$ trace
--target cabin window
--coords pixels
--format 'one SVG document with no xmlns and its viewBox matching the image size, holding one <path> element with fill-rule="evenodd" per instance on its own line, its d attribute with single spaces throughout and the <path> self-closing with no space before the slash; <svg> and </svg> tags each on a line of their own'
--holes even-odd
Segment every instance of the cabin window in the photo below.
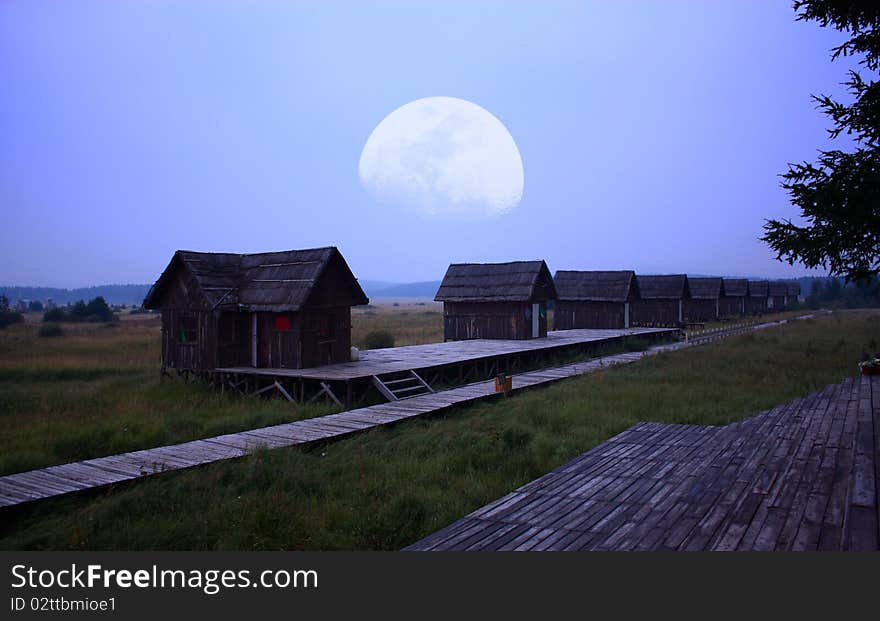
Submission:
<svg viewBox="0 0 880 621">
<path fill-rule="evenodd" d="M 196 317 L 182 317 L 180 321 L 180 325 L 179 340 L 181 343 L 194 344 L 198 342 L 198 325 Z"/>
<path fill-rule="evenodd" d="M 276 316 L 275 318 L 274 327 L 276 331 L 289 331 L 292 329 L 292 325 L 291 320 L 289 316 Z"/>
</svg>

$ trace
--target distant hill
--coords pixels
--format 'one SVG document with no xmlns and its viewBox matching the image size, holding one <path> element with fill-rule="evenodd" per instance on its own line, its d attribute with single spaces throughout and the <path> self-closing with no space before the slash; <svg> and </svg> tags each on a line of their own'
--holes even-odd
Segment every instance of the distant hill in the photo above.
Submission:
<svg viewBox="0 0 880 621">
<path fill-rule="evenodd" d="M 6 296 L 12 304 L 19 299 L 36 300 L 45 303 L 47 299 L 51 298 L 55 304 L 63 305 L 81 300 L 87 301 L 99 296 L 104 297 L 108 304 L 140 305 L 152 285 L 140 284 L 125 284 L 123 285 L 105 285 L 81 288 L 68 289 L 62 288 L 14 286 L 0 286 L 0 295 Z"/>
<path fill-rule="evenodd" d="M 141 305 L 151 285 L 125 284 L 127 285 L 104 285 L 91 287 L 70 289 L 45 287 L 15 286 L 0 286 L 0 295 L 4 295 L 13 303 L 19 299 L 45 301 L 50 298 L 57 304 L 63 305 L 81 300 L 87 301 L 101 295 L 109 304 Z M 360 284 L 370 298 L 426 298 L 433 299 L 441 281 L 432 281 L 412 283 L 396 283 L 381 281 L 361 280 Z"/>
<path fill-rule="evenodd" d="M 370 299 L 393 298 L 403 299 L 406 298 L 412 298 L 433 299 L 440 285 L 440 281 L 430 281 L 401 284 L 387 284 L 387 286 L 370 288 L 365 285 L 370 281 L 362 281 L 361 284 Z"/>
<path fill-rule="evenodd" d="M 4 295 L 13 303 L 20 299 L 46 301 L 49 297 L 57 304 L 63 305 L 81 300 L 89 300 L 101 295 L 110 304 L 140 305 L 148 292 L 151 285 L 143 284 L 127 284 L 123 285 L 104 285 L 91 287 L 70 289 L 44 287 L 0 286 L 0 295 Z M 383 281 L 361 280 L 360 284 L 370 299 L 433 299 L 440 285 L 440 280 L 409 283 L 395 283 Z M 803 277 L 795 279 L 801 284 L 802 297 L 808 295 L 815 280 L 825 280 L 825 277 Z M 751 277 L 752 280 L 767 278 Z"/>
<path fill-rule="evenodd" d="M 371 297 L 380 291 L 393 287 L 398 286 L 399 283 L 396 283 L 383 281 L 365 280 L 359 279 L 358 282 L 366 294 Z"/>
</svg>

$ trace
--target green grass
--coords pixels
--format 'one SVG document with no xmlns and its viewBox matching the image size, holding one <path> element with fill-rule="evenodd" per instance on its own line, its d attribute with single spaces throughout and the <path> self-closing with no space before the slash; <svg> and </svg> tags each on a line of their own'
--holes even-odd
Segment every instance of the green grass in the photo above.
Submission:
<svg viewBox="0 0 880 621">
<path fill-rule="evenodd" d="M 187 384 L 177 381 L 159 381 L 159 329 L 157 316 L 126 317 L 113 328 L 92 324 L 66 326 L 64 336 L 49 339 L 39 337 L 39 325 L 19 324 L 0 331 L 0 439 L 0 475 L 54 464 L 174 443 L 321 415 L 334 410 L 326 406 L 294 406 L 284 401 L 226 396 L 197 383 Z"/>
<path fill-rule="evenodd" d="M 110 324 L 65 324 L 62 335 L 52 338 L 40 337 L 41 315 L 26 315 L 26 322 L 0 330 L 0 439 L 0 475 L 67 462 L 173 443 L 303 419 L 336 411 L 326 405 L 292 405 L 280 399 L 241 398 L 219 394 L 200 384 L 185 384 L 179 381 L 159 382 L 160 350 L 159 316 L 155 315 L 123 315 Z M 353 339 L 358 339 L 379 328 L 390 331 L 399 345 L 442 341 L 442 314 L 435 304 L 402 303 L 399 307 L 387 305 L 353 311 Z"/>
<path fill-rule="evenodd" d="M 395 347 L 441 342 L 443 342 L 443 324 L 442 305 L 431 302 L 401 302 L 398 307 L 387 303 L 352 308 L 352 343 L 362 349 L 366 349 L 365 337 L 370 333 L 381 330 L 390 332 L 394 337 Z"/>
<path fill-rule="evenodd" d="M 682 351 L 667 353 L 498 401 L 458 409 L 441 416 L 413 420 L 391 428 L 376 429 L 339 442 L 306 450 L 293 448 L 261 452 L 238 461 L 221 463 L 4 511 L 0 523 L 0 549 L 398 549 L 569 460 L 640 420 L 724 425 L 854 374 L 862 351 L 875 351 L 880 340 L 880 313 L 847 312 L 805 320 Z"/>
</svg>

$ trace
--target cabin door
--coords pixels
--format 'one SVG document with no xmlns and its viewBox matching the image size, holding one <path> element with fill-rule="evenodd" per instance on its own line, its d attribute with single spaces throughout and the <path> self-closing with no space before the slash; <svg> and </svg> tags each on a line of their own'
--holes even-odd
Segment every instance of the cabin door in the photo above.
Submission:
<svg viewBox="0 0 880 621">
<path fill-rule="evenodd" d="M 220 367 L 238 366 L 249 359 L 247 333 L 248 335 L 248 326 L 247 317 L 237 313 L 224 313 L 220 318 L 218 323 L 219 339 L 218 358 Z"/>
<path fill-rule="evenodd" d="M 532 304 L 532 327 L 531 325 L 532 333 L 532 338 L 538 338 L 540 335 L 540 304 L 534 303 L 536 304 Z"/>
<path fill-rule="evenodd" d="M 324 313 L 319 316 L 318 321 L 318 344 L 319 364 L 331 364 L 333 361 L 333 354 L 336 344 L 335 315 L 329 313 Z"/>
<path fill-rule="evenodd" d="M 270 361 L 273 367 L 288 368 L 301 368 L 298 333 L 294 328 L 294 319 L 289 315 L 275 315 L 272 332 Z"/>
</svg>

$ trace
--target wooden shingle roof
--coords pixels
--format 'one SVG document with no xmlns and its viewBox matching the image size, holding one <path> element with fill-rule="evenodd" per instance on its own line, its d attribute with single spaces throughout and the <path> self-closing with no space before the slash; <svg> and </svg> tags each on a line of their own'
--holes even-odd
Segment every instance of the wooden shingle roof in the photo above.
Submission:
<svg viewBox="0 0 880 621">
<path fill-rule="evenodd" d="M 520 302 L 536 302 L 556 298 L 556 291 L 552 277 L 544 260 L 483 264 L 451 264 L 448 269 L 435 297 L 435 301 L 464 302 L 503 302 L 507 301 Z"/>
<path fill-rule="evenodd" d="M 749 297 L 768 297 L 768 281 L 749 281 Z"/>
<path fill-rule="evenodd" d="M 582 271 L 560 270 L 553 276 L 559 300 L 580 301 L 626 302 L 633 293 L 637 294 L 634 271 L 629 270 L 615 271 Z"/>
<path fill-rule="evenodd" d="M 744 297 L 748 295 L 749 291 L 749 281 L 746 279 L 723 279 L 724 295 L 728 297 Z"/>
<path fill-rule="evenodd" d="M 146 308 L 158 308 L 165 283 L 175 269 L 182 267 L 191 274 L 210 308 L 234 308 L 247 311 L 296 312 L 307 303 L 318 281 L 328 268 L 337 272 L 337 279 L 333 285 L 336 289 L 336 298 L 340 305 L 361 305 L 369 301 L 338 249 L 334 247 L 252 254 L 210 253 L 178 250 L 166 269 L 151 289 L 144 302 Z"/>
<path fill-rule="evenodd" d="M 641 299 L 684 299 L 690 297 L 687 275 L 679 274 L 677 275 L 648 275 L 646 276 L 638 275 L 636 279 Z"/>
<path fill-rule="evenodd" d="M 691 298 L 696 299 L 703 299 L 716 300 L 724 295 L 724 286 L 721 277 L 688 277 L 688 283 Z"/>
</svg>

